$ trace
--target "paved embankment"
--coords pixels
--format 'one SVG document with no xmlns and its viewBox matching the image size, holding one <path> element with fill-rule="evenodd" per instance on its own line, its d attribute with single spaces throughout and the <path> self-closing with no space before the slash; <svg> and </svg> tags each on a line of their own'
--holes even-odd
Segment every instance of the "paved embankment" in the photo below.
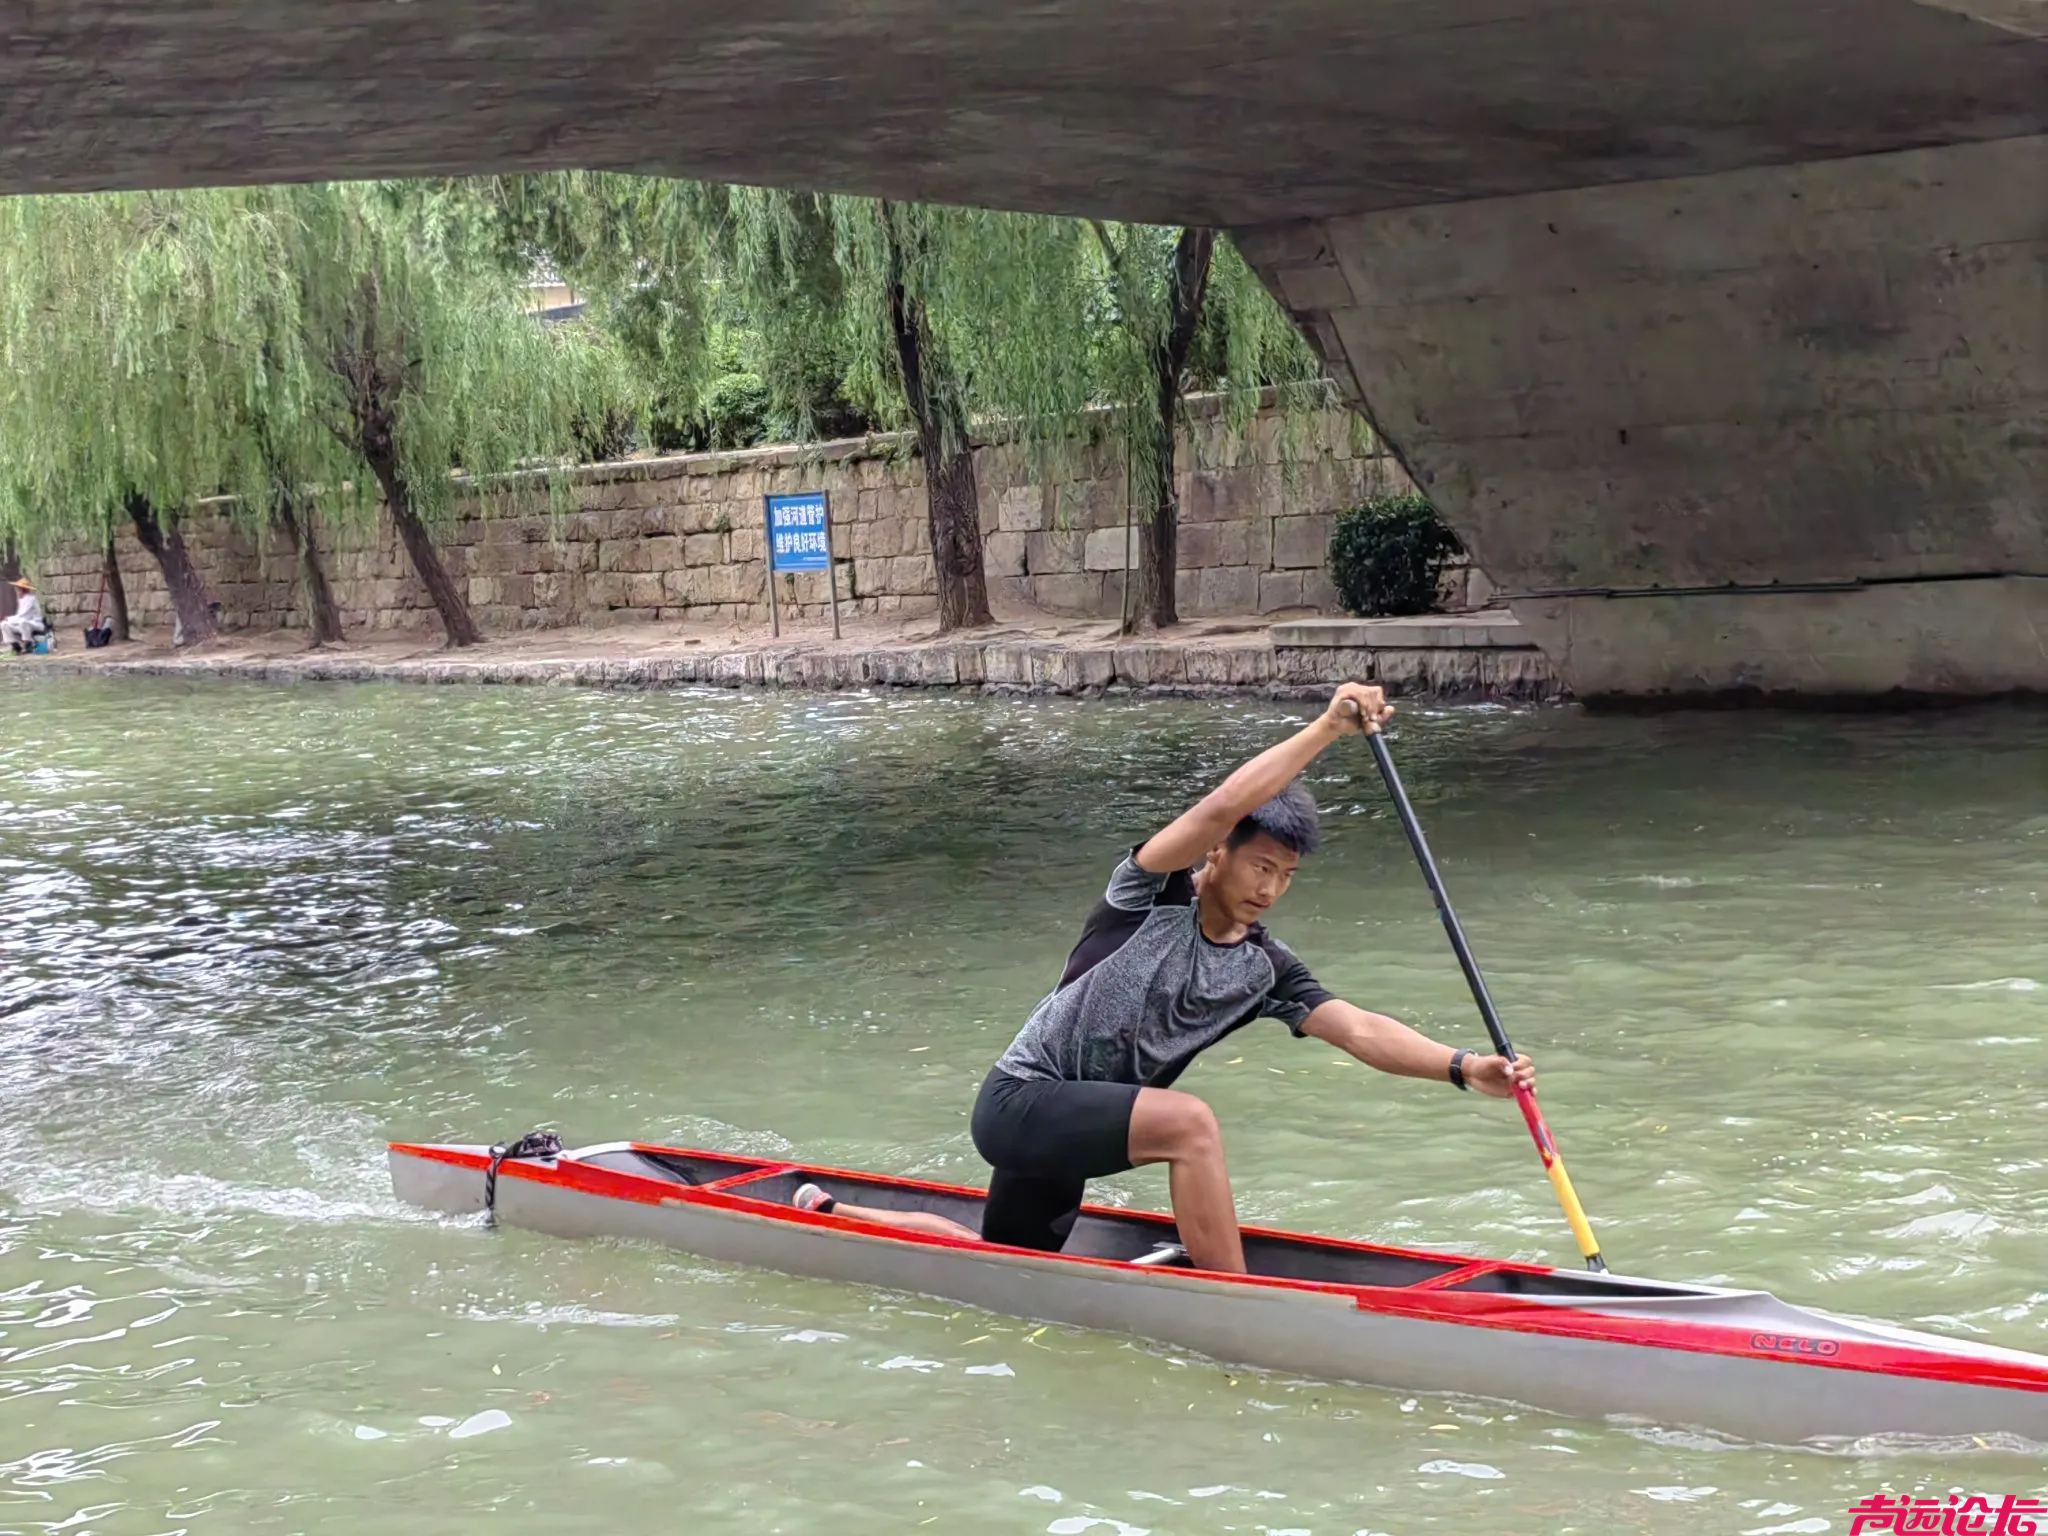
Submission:
<svg viewBox="0 0 2048 1536">
<path fill-rule="evenodd" d="M 656 630 L 529 634 L 458 652 L 385 643 L 318 651 L 281 649 L 272 639 L 181 653 L 162 648 L 85 652 L 72 646 L 39 664 L 68 671 L 285 681 L 391 681 L 653 688 L 696 685 L 834 690 L 880 687 L 974 689 L 1068 695 L 1118 692 L 1287 694 L 1316 692 L 1345 679 L 1380 681 L 1399 695 L 1452 699 L 1546 700 L 1563 697 L 1563 686 L 1542 654 L 1524 640 L 1510 615 L 1488 612 L 1392 620 L 1310 620 L 1272 625 L 1215 621 L 1167 639 L 1118 639 L 1101 625 L 1019 628 L 933 638 L 791 637 L 781 641 L 694 637 Z"/>
</svg>

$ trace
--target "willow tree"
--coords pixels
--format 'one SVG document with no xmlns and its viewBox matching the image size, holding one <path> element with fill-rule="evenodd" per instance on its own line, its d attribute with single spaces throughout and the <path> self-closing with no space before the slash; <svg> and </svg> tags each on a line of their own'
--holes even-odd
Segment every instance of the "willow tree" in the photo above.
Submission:
<svg viewBox="0 0 2048 1536">
<path fill-rule="evenodd" d="M 502 270 L 468 200 L 443 187 L 420 184 L 313 184 L 276 194 L 289 212 L 300 343 L 314 379 L 313 414 L 369 477 L 454 646 L 482 639 L 463 594 L 440 557 L 433 534 L 454 507 L 458 470 L 470 477 L 506 475 L 505 493 L 516 499 L 563 486 L 560 472 L 575 456 L 579 430 L 621 408 L 618 373 L 602 357 L 602 341 L 581 327 L 545 327 L 525 310 L 521 288 Z"/>
<path fill-rule="evenodd" d="M 295 414 L 292 381 L 300 372 L 288 322 L 296 301 L 285 258 L 286 232 L 261 193 L 226 191 L 0 199 L 0 462 L 11 525 L 41 548 L 68 537 L 106 545 L 118 521 L 127 521 L 160 570 L 172 605 L 177 645 L 193 644 L 218 633 L 210 594 L 185 542 L 188 509 L 200 498 L 222 496 L 232 514 L 259 520 L 270 499 L 269 473 L 249 424 L 260 412 Z"/>
<path fill-rule="evenodd" d="M 1092 390 L 1085 294 L 1086 226 L 1071 220 L 601 174 L 514 178 L 495 185 L 520 261 L 544 255 L 652 338 L 672 391 L 703 386 L 716 324 L 731 318 L 754 334 L 775 418 L 809 426 L 823 371 L 857 412 L 914 433 L 923 469 L 941 628 L 953 629 L 990 623 L 973 443 L 974 423 L 1000 417 L 1009 431 L 1062 442 Z"/>
<path fill-rule="evenodd" d="M 1274 387 L 1283 410 L 1323 403 L 1321 367 L 1291 322 L 1224 237 L 1200 227 L 1112 226 L 1093 225 L 1105 270 L 1099 357 L 1102 390 L 1117 407 L 1129 460 L 1139 547 L 1127 628 L 1161 628 L 1177 623 L 1178 513 L 1176 437 L 1187 393 L 1198 389 L 1224 392 L 1226 414 L 1241 427 Z"/>
</svg>

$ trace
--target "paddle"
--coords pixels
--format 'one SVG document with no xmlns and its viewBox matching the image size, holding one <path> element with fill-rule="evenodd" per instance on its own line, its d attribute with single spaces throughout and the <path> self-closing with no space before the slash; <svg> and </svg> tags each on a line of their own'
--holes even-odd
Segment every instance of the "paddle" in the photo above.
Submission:
<svg viewBox="0 0 2048 1536">
<path fill-rule="evenodd" d="M 1452 906 L 1415 812 L 1405 792 L 1383 734 L 1375 727 L 1368 727 L 1367 740 L 1429 888 L 1450 941 L 1497 1052 L 1512 1062 L 1516 1056 Z M 1543 1165 L 1589 1269 L 1606 1271 L 1598 1244 L 1531 1090 L 1517 1085 L 1515 1097 L 1540 1154 Z"/>
</svg>

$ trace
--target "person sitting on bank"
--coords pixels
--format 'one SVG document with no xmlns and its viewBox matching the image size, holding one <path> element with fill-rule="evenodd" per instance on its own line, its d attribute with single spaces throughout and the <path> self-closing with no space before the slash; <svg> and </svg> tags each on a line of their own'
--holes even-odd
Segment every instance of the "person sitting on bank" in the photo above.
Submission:
<svg viewBox="0 0 2048 1536">
<path fill-rule="evenodd" d="M 10 582 L 16 590 L 16 606 L 14 614 L 0 622 L 0 642 L 8 643 L 16 655 L 32 650 L 38 638 L 49 632 L 38 597 L 31 583 L 24 577 Z"/>
<path fill-rule="evenodd" d="M 1056 989 L 1041 1002 L 981 1087 L 971 1120 L 972 1139 L 993 1170 L 980 1234 L 932 1213 L 894 1212 L 850 1205 L 807 1183 L 793 1197 L 799 1208 L 943 1236 L 1055 1252 L 1062 1250 L 1079 1213 L 1087 1180 L 1164 1162 L 1180 1241 L 1195 1268 L 1237 1274 L 1246 1268 L 1220 1129 L 1206 1101 L 1171 1086 L 1197 1055 L 1255 1019 L 1270 1017 L 1392 1075 L 1434 1080 L 1504 1099 L 1535 1082 L 1532 1062 L 1439 1044 L 1396 1020 L 1334 997 L 1261 922 L 1320 839 L 1315 804 L 1297 778 L 1326 749 L 1347 735 L 1378 731 L 1394 713 L 1378 686 L 1344 684 L 1319 720 L 1238 768 L 1219 787 L 1121 860 L 1085 924 Z"/>
</svg>

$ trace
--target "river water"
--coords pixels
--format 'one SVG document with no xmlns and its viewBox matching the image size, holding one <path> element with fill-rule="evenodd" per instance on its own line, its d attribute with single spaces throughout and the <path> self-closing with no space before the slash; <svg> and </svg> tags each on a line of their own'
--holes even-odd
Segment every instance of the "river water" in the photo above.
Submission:
<svg viewBox="0 0 2048 1536">
<path fill-rule="evenodd" d="M 1789 1449 L 1233 1370 L 1149 1344 L 704 1263 L 663 1251 L 482 1231 L 398 1206 L 382 1163 L 386 1138 L 485 1140 L 551 1124 L 573 1142 L 633 1136 L 979 1183 L 965 1117 L 980 1075 L 1049 984 L 1118 851 L 1306 713 L 1289 705 L 220 685 L 0 677 L 0 1127 L 0 1532 L 444 1532 L 453 1530 L 1005 1533 L 1848 1532 L 1848 1506 L 1875 1493 L 2048 1493 L 2038 1456 L 1947 1448 Z M 2048 718 L 1999 710 L 1923 716 L 1590 718 L 1573 711 L 1412 710 L 1396 750 L 1510 1027 L 1541 1067 L 1548 1116 L 1618 1270 L 1764 1287 L 1795 1300 L 2047 1351 Z M 1187 1077 L 1222 1115 L 1247 1221 L 1568 1264 L 1573 1249 L 1512 1106 L 1380 1076 L 1268 1023 L 1235 1036 Z M 1482 1034 L 1362 746 L 1345 746 L 1314 771 L 1329 836 L 1271 922 L 1335 990 L 1460 1042 Z M 1164 1207 L 1164 1175 L 1144 1170 L 1099 1186 L 1103 1199 Z"/>
</svg>

